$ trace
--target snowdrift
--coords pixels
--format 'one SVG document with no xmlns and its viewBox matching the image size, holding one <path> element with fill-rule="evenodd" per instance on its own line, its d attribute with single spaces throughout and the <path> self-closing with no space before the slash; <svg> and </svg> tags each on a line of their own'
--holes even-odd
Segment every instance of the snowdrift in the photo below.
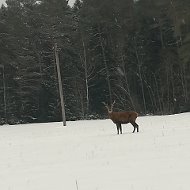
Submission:
<svg viewBox="0 0 190 190">
<path fill-rule="evenodd" d="M 115 125 L 109 120 L 101 120 L 81 121 L 67 122 L 67 127 L 63 127 L 61 123 L 32 124 L 12 126 L 0 126 L 0 190 L 189 190 L 190 186 L 190 113 L 166 116 L 153 116 L 139 117 L 137 120 L 141 132 L 132 134 L 133 128 L 130 124 L 123 125 L 123 135 L 117 135 Z"/>
</svg>

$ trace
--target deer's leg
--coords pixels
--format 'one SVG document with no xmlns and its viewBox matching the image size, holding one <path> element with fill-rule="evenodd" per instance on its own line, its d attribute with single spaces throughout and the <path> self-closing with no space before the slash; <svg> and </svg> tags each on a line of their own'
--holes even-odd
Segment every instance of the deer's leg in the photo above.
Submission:
<svg viewBox="0 0 190 190">
<path fill-rule="evenodd" d="M 120 134 L 122 134 L 122 128 L 121 123 L 119 124 Z"/>
<path fill-rule="evenodd" d="M 134 133 L 136 128 L 135 127 L 133 124 L 134 129 L 133 132 Z"/>
<path fill-rule="evenodd" d="M 134 134 L 135 130 L 136 128 L 138 133 L 139 131 L 139 127 L 137 123 L 133 122 L 130 123 L 132 124 L 134 128 L 133 132 Z"/>
<path fill-rule="evenodd" d="M 135 127 L 134 122 L 130 122 L 133 126 L 134 127 L 133 134 L 135 131 Z"/>
<path fill-rule="evenodd" d="M 119 125 L 120 124 L 116 123 L 117 129 L 117 133 L 119 136 Z"/>
<path fill-rule="evenodd" d="M 137 130 L 138 133 L 139 131 L 139 127 L 137 123 L 135 123 Z"/>
</svg>

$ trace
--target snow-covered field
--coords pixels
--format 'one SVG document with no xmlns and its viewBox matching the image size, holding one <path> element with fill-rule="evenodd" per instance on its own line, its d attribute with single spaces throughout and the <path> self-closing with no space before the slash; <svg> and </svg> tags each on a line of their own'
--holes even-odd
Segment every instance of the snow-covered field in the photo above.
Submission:
<svg viewBox="0 0 190 190">
<path fill-rule="evenodd" d="M 116 126 L 109 120 L 97 120 L 85 121 L 67 122 L 68 127 L 63 127 L 62 123 L 32 124 L 12 126 L 0 126 L 0 190 L 190 190 L 190 113 L 183 114 L 167 116 L 152 116 L 140 117 L 136 120 L 140 127 L 140 133 L 132 133 L 133 127 L 129 124 L 123 126 L 124 135 L 116 135 Z"/>
</svg>

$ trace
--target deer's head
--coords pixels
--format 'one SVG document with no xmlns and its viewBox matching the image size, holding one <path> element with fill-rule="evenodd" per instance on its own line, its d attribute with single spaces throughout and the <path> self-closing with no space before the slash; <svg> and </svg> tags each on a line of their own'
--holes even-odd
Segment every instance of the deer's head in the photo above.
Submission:
<svg viewBox="0 0 190 190">
<path fill-rule="evenodd" d="M 114 101 L 110 106 L 104 102 L 102 102 L 106 108 L 108 112 L 108 113 L 112 113 L 113 112 L 113 108 L 115 103 L 115 99 Z"/>
</svg>

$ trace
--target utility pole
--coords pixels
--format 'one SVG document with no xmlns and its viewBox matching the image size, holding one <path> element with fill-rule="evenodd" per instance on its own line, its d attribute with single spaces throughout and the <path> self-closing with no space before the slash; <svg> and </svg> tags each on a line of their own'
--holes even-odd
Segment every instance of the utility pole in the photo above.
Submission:
<svg viewBox="0 0 190 190">
<path fill-rule="evenodd" d="M 57 72 L 59 87 L 59 92 L 61 103 L 62 112 L 63 126 L 66 126 L 66 120 L 65 111 L 65 107 L 63 95 L 63 90 L 61 76 L 60 70 L 59 57 L 57 48 L 57 44 L 56 42 L 54 46 L 55 58 L 57 70 Z"/>
<path fill-rule="evenodd" d="M 3 74 L 2 72 L 3 76 L 3 82 L 4 96 L 3 95 L 4 102 L 4 115 L 6 123 L 7 123 L 7 110 L 6 97 L 6 89 L 5 82 L 5 78 L 4 65 L 0 65 L 0 68 L 2 68 Z"/>
</svg>

